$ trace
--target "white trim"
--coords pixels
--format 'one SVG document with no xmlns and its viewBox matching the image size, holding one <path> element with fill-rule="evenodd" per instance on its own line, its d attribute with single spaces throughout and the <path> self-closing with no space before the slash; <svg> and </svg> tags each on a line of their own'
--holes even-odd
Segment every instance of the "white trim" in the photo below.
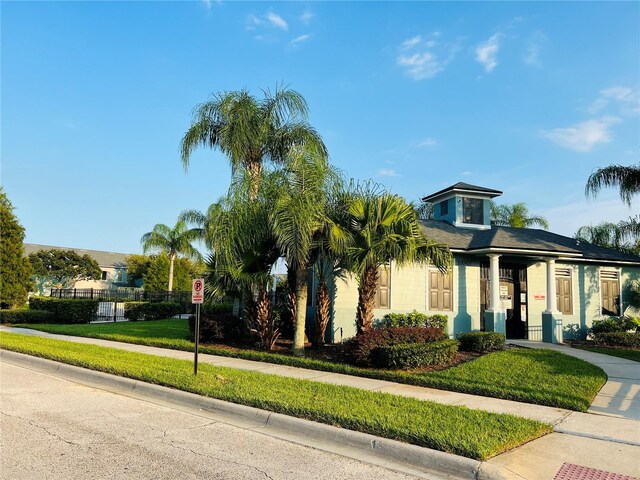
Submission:
<svg viewBox="0 0 640 480">
<path fill-rule="evenodd" d="M 476 249 L 470 250 L 466 250 L 467 253 L 474 254 L 495 254 L 506 255 L 514 253 L 543 256 L 559 258 L 564 257 L 579 257 L 583 255 L 580 253 L 575 253 L 550 251 L 519 249 L 516 248 L 512 249 L 505 247 L 489 247 L 487 248 Z"/>
<path fill-rule="evenodd" d="M 492 199 L 502 195 L 502 192 L 498 193 L 480 192 L 476 190 L 460 189 L 455 188 L 450 190 L 443 192 L 439 194 L 433 194 L 429 196 L 423 197 L 423 201 L 434 203 L 434 200 L 440 201 L 442 199 L 446 198 L 450 198 L 460 194 L 472 198 L 479 198 L 484 200 L 488 199 Z"/>
<path fill-rule="evenodd" d="M 463 228 L 475 229 L 482 230 L 487 230 L 491 229 L 491 225 L 479 224 L 474 224 L 459 222 L 454 221 L 452 224 L 454 227 Z"/>
</svg>

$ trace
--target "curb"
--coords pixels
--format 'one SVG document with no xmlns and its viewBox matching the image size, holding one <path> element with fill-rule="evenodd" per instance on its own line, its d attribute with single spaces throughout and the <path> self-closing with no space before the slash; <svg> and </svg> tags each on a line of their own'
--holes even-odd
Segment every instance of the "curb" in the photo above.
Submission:
<svg viewBox="0 0 640 480">
<path fill-rule="evenodd" d="M 515 477 L 503 469 L 494 465 L 460 456 L 372 435 L 247 406 L 232 403 L 171 388 L 70 365 L 56 361 L 0 349 L 0 361 L 34 370 L 92 386 L 127 392 L 185 407 L 205 410 L 241 421 L 245 427 L 269 435 L 392 469 L 428 478 L 438 474 L 453 479 L 494 480 L 507 480 Z"/>
</svg>

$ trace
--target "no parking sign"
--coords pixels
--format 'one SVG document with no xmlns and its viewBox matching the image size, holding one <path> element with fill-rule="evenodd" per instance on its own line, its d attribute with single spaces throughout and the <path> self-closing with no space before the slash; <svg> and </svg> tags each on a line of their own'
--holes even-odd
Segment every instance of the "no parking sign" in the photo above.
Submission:
<svg viewBox="0 0 640 480">
<path fill-rule="evenodd" d="M 202 304 L 204 300 L 204 279 L 193 279 L 192 288 L 192 304 Z"/>
</svg>

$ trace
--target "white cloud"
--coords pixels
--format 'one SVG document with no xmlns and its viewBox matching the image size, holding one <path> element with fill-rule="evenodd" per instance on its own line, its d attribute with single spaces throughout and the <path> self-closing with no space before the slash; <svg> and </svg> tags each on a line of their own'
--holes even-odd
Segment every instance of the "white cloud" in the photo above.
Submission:
<svg viewBox="0 0 640 480">
<path fill-rule="evenodd" d="M 444 65 L 437 58 L 433 53 L 427 51 L 423 53 L 417 53 L 410 56 L 400 55 L 397 59 L 397 64 L 400 66 L 405 68 L 405 73 L 413 79 L 418 80 L 432 78 L 444 69 Z"/>
<path fill-rule="evenodd" d="M 378 171 L 376 175 L 378 177 L 399 177 L 400 175 L 394 169 L 390 169 L 385 168 L 378 170 Z"/>
<path fill-rule="evenodd" d="M 212 4 L 212 0 L 201 0 L 202 5 L 208 10 L 211 10 Z"/>
<path fill-rule="evenodd" d="M 302 23 L 306 25 L 307 25 L 312 21 L 315 16 L 315 14 L 309 11 L 305 11 L 299 18 Z"/>
<path fill-rule="evenodd" d="M 593 119 L 565 128 L 559 128 L 541 131 L 542 136 L 549 139 L 560 146 L 573 150 L 581 152 L 589 152 L 597 145 L 603 143 L 607 143 L 611 141 L 611 125 L 621 122 L 620 118 L 608 116 L 597 119 Z"/>
<path fill-rule="evenodd" d="M 295 38 L 289 42 L 293 45 L 296 45 L 306 41 L 310 39 L 311 38 L 311 34 L 304 34 Z"/>
<path fill-rule="evenodd" d="M 534 43 L 530 43 L 527 47 L 526 52 L 523 59 L 526 64 L 537 67 L 541 67 L 541 63 L 539 57 L 540 49 L 538 45 Z"/>
<path fill-rule="evenodd" d="M 620 108 L 621 115 L 632 115 L 640 113 L 640 96 L 637 88 L 633 88 L 625 86 L 614 86 L 600 90 L 600 96 L 587 107 L 587 112 L 594 114 L 604 109 L 612 104 L 617 104 Z"/>
<path fill-rule="evenodd" d="M 437 141 L 437 140 L 431 137 L 427 137 L 416 144 L 417 147 L 429 147 L 436 146 L 438 142 Z"/>
<path fill-rule="evenodd" d="M 500 34 L 497 33 L 492 36 L 486 41 L 478 45 L 476 49 L 476 60 L 484 66 L 486 72 L 490 72 L 498 65 L 497 56 L 500 44 Z"/>
<path fill-rule="evenodd" d="M 263 23 L 263 22 L 264 21 L 255 15 L 251 14 L 247 16 L 246 26 L 247 30 L 252 30 Z"/>
<path fill-rule="evenodd" d="M 606 98 L 611 98 L 619 101 L 626 102 L 630 102 L 634 101 L 634 92 L 632 88 L 619 86 L 616 86 L 601 90 L 601 95 Z"/>
<path fill-rule="evenodd" d="M 288 30 L 288 24 L 282 17 L 275 13 L 271 12 L 270 12 L 266 14 L 266 18 L 271 24 L 273 26 L 280 29 L 284 30 Z"/>
<path fill-rule="evenodd" d="M 468 171 L 464 171 L 459 174 L 462 176 L 468 176 L 472 175 L 472 172 L 467 170 Z"/>
<path fill-rule="evenodd" d="M 401 47 L 403 49 L 409 49 L 413 47 L 414 47 L 420 43 L 422 39 L 422 35 L 417 35 L 413 37 L 406 40 L 402 42 Z"/>
</svg>

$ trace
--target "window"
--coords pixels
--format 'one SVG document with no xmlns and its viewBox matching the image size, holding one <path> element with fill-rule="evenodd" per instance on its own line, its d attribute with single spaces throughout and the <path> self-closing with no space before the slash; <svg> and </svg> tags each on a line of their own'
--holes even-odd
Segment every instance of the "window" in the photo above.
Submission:
<svg viewBox="0 0 640 480">
<path fill-rule="evenodd" d="M 106 271 L 102 271 L 101 279 L 103 280 L 107 280 L 107 278 L 108 272 Z"/>
<path fill-rule="evenodd" d="M 557 308 L 562 314 L 569 315 L 573 315 L 572 292 L 572 287 L 571 268 L 556 268 L 556 290 Z"/>
<path fill-rule="evenodd" d="M 616 271 L 601 271 L 600 275 L 601 307 L 601 315 L 619 316 L 621 312 L 620 303 L 620 282 L 619 273 Z"/>
<path fill-rule="evenodd" d="M 383 266 L 378 268 L 379 279 L 375 299 L 375 308 L 388 309 L 390 308 L 390 270 L 389 266 Z"/>
<path fill-rule="evenodd" d="M 463 200 L 463 223 L 470 224 L 477 224 L 479 225 L 484 224 L 484 203 L 483 199 L 469 198 L 464 197 Z"/>
<path fill-rule="evenodd" d="M 449 208 L 449 200 L 445 200 L 439 203 L 440 207 L 440 214 L 441 216 L 445 216 L 448 215 Z"/>
<path fill-rule="evenodd" d="M 452 276 L 451 272 L 443 274 L 438 270 L 429 270 L 429 310 L 447 311 L 451 311 L 453 302 L 452 295 Z"/>
</svg>

